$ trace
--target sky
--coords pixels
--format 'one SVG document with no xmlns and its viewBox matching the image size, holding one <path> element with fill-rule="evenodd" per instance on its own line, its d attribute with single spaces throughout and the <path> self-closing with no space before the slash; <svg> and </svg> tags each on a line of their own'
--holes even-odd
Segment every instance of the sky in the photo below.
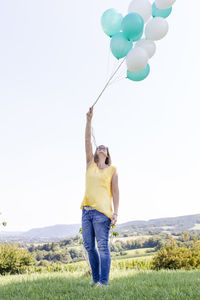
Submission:
<svg viewBox="0 0 200 300">
<path fill-rule="evenodd" d="M 94 1 L 34 0 L 1 0 L 0 5 L 0 186 L 0 201 L 1 221 L 6 220 L 8 224 L 4 231 L 24 231 L 32 228 L 63 224 L 81 224 L 81 212 L 80 205 L 84 196 L 86 164 L 84 137 L 87 111 L 94 102 L 101 91 L 108 77 L 118 64 L 109 51 L 110 38 L 103 33 L 100 23 L 101 13 L 110 8 L 115 8 L 125 16 L 130 1 L 108 0 Z M 95 106 L 92 124 L 97 144 L 103 144 L 109 147 L 113 165 L 118 169 L 120 197 L 118 223 L 136 220 L 147 220 L 155 218 L 170 217 L 200 213 L 200 117 L 199 76 L 200 62 L 199 57 L 200 49 L 198 24 L 200 3 L 196 2 L 188 8 L 188 1 L 182 0 L 174 4 L 172 13 L 167 20 L 169 24 L 169 31 L 166 37 L 156 43 L 157 47 L 156 53 L 149 62 L 151 71 L 147 79 L 138 83 L 126 79 L 120 80 L 125 74 L 125 65 L 116 79 L 107 89 Z"/>
</svg>

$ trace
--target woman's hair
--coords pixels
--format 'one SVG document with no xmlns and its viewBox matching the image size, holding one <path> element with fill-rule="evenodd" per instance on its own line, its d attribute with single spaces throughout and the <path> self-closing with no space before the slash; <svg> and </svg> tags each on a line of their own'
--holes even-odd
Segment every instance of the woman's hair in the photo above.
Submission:
<svg viewBox="0 0 200 300">
<path fill-rule="evenodd" d="M 105 161 L 105 165 L 106 163 L 109 167 L 111 164 L 111 158 L 108 147 L 107 148 L 107 157 Z M 97 149 L 96 147 L 96 150 L 94 154 L 94 160 L 97 164 L 98 163 L 99 157 L 98 159 Z"/>
</svg>

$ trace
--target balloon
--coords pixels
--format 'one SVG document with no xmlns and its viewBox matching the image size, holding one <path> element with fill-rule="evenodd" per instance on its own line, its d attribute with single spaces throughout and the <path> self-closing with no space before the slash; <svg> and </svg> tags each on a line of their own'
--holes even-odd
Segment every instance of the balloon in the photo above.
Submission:
<svg viewBox="0 0 200 300">
<path fill-rule="evenodd" d="M 146 67 L 141 70 L 140 70 L 136 72 L 131 72 L 127 71 L 127 78 L 134 81 L 141 81 L 145 79 L 149 74 L 150 72 L 150 67 L 148 63 L 146 66 Z"/>
<path fill-rule="evenodd" d="M 172 7 L 165 9 L 158 9 L 155 4 L 155 1 L 152 6 L 152 16 L 155 17 L 159 17 L 166 18 L 170 15 L 172 11 Z"/>
<path fill-rule="evenodd" d="M 135 46 L 135 47 L 139 47 L 145 50 L 147 54 L 149 59 L 155 54 L 156 49 L 156 45 L 154 41 L 142 39 L 136 43 Z"/>
<path fill-rule="evenodd" d="M 143 35 L 143 31 L 137 36 L 136 36 L 130 40 L 133 42 L 140 40 Z"/>
<path fill-rule="evenodd" d="M 145 36 L 147 40 L 153 40 L 153 41 L 162 39 L 167 33 L 169 28 L 168 23 L 165 18 L 160 17 L 156 17 L 152 19 L 147 23 L 145 30 Z"/>
<path fill-rule="evenodd" d="M 121 29 L 121 25 L 123 18 L 123 16 L 114 9 L 107 9 L 103 14 L 101 18 L 101 23 L 103 30 L 107 35 L 111 37 L 117 33 L 119 33 Z"/>
<path fill-rule="evenodd" d="M 146 66 L 148 61 L 148 57 L 147 52 L 143 49 L 139 47 L 134 47 L 128 54 L 126 58 L 127 68 L 129 72 L 134 72 L 138 71 L 142 69 Z"/>
<path fill-rule="evenodd" d="M 150 2 L 148 1 L 150 0 L 133 0 L 130 4 L 128 10 L 129 13 L 137 13 L 142 16 L 143 19 L 145 23 L 146 23 L 151 16 L 152 14 L 152 7 Z"/>
<path fill-rule="evenodd" d="M 133 44 L 132 41 L 128 41 L 124 36 L 122 32 L 119 33 L 113 36 L 110 42 L 110 47 L 112 52 L 114 56 L 118 59 L 125 57 L 131 49 Z"/>
<path fill-rule="evenodd" d="M 169 8 L 174 4 L 176 0 L 155 0 L 155 4 L 158 9 L 165 9 Z"/>
<path fill-rule="evenodd" d="M 127 15 L 126 15 L 123 20 L 122 23 L 122 30 L 124 34 L 125 37 L 129 40 L 135 39 L 139 35 L 143 32 L 143 29 L 144 23 L 143 19 L 139 14 L 135 13 L 131 13 Z"/>
</svg>

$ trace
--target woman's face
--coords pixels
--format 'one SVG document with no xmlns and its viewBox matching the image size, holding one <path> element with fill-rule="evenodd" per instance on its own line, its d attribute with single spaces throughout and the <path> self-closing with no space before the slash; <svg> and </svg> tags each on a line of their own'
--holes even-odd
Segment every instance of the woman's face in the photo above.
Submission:
<svg viewBox="0 0 200 300">
<path fill-rule="evenodd" d="M 99 155 L 101 152 L 106 158 L 108 154 L 107 151 L 107 147 L 103 146 L 105 145 L 101 145 L 97 147 L 97 154 Z"/>
</svg>

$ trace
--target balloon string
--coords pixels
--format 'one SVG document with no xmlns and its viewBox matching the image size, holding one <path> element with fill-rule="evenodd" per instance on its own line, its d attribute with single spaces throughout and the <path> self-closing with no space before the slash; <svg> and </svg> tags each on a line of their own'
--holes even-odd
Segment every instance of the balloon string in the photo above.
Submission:
<svg viewBox="0 0 200 300">
<path fill-rule="evenodd" d="M 107 67 L 106 78 L 105 83 L 107 81 L 109 76 L 110 70 L 110 43 L 108 46 L 108 52 Z"/>
<path fill-rule="evenodd" d="M 125 74 L 126 72 L 124 68 L 124 66 L 123 66 L 120 71 L 119 71 L 117 76 L 114 77 L 116 78 L 113 78 L 111 82 L 110 81 L 109 86 L 113 84 L 114 83 L 116 83 L 120 81 L 125 78 L 126 78 Z"/>
<path fill-rule="evenodd" d="M 114 80 L 110 82 L 109 86 L 120 81 L 124 79 L 126 79 L 126 78 L 124 75 L 123 77 L 114 79 Z"/>
<path fill-rule="evenodd" d="M 120 68 L 124 62 L 126 58 L 126 56 L 123 60 L 112 75 L 111 76 L 107 82 L 103 89 L 94 103 L 91 107 L 95 107 L 93 106 L 96 105 L 96 104 L 102 95 L 104 91 L 105 91 L 109 84 L 112 79 L 117 72 Z"/>
</svg>

